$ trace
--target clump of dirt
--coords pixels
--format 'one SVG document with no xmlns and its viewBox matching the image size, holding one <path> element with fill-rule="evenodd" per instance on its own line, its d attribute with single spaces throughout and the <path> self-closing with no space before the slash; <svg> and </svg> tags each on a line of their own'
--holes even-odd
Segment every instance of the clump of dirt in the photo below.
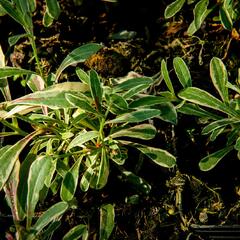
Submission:
<svg viewBox="0 0 240 240">
<path fill-rule="evenodd" d="M 97 53 L 92 56 L 86 61 L 85 60 L 85 65 L 90 68 L 95 69 L 98 73 L 104 77 L 120 77 L 126 75 L 130 70 L 130 64 L 128 60 L 120 53 L 115 50 L 106 48 L 103 48 Z"/>
</svg>

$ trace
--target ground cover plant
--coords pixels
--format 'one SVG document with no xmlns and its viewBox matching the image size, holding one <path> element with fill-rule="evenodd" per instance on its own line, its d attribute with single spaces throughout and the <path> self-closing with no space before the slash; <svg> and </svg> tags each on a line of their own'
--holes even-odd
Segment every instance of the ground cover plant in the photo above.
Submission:
<svg viewBox="0 0 240 240">
<path fill-rule="evenodd" d="M 217 1 L 210 4 L 211 3 L 207 0 L 195 1 L 176 0 L 178 1 L 174 1 L 166 7 L 164 14 L 165 18 L 169 18 L 174 16 L 176 14 L 181 10 L 185 3 L 190 4 L 195 4 L 193 11 L 194 19 L 189 26 L 187 32 L 189 35 L 193 35 L 197 30 L 199 30 L 207 16 L 212 12 L 217 12 L 218 10 L 218 16 L 216 16 L 216 21 L 220 22 L 224 28 L 231 31 L 233 27 L 234 22 L 238 19 L 239 19 L 239 5 L 238 1 L 231 1 L 226 0 L 222 1 Z"/>
<path fill-rule="evenodd" d="M 1 239 L 193 239 L 202 239 L 193 229 L 194 224 L 239 224 L 239 114 L 239 60 L 237 53 L 239 46 L 239 1 L 169 1 L 141 3 L 134 1 L 127 3 L 123 1 L 97 1 L 93 0 L 71 1 L 0 0 L 0 26 L 3 30 L 0 37 L 0 86 L 1 90 L 0 117 L 1 130 L 0 155 L 0 221 L 3 227 L 0 233 Z"/>
</svg>

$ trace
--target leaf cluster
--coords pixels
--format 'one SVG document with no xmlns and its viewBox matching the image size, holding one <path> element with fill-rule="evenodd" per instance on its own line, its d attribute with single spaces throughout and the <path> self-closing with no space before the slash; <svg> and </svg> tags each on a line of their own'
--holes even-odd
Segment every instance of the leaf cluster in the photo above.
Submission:
<svg viewBox="0 0 240 240">
<path fill-rule="evenodd" d="M 214 13 L 218 11 L 218 15 L 217 16 L 218 20 L 222 25 L 224 28 L 230 31 L 232 30 L 234 22 L 235 22 L 239 19 L 240 15 L 239 8 L 239 2 L 237 1 L 231 0 L 227 0 L 217 1 L 212 6 L 211 1 L 207 0 L 192 1 L 182 0 L 176 0 L 167 6 L 165 10 L 164 15 L 166 19 L 170 18 L 176 15 L 183 7 L 185 3 L 190 4 L 188 5 L 195 4 L 195 6 L 193 10 L 193 13 L 194 19 L 189 26 L 187 31 L 189 35 L 191 35 L 195 34 L 195 32 L 199 30 L 203 23 L 210 14 L 210 13 L 214 12 Z"/>
<path fill-rule="evenodd" d="M 153 118 L 158 118 L 173 124 L 177 124 L 177 114 L 174 106 L 169 99 L 163 96 L 153 96 L 148 94 L 147 90 L 153 83 L 153 79 L 149 77 L 140 77 L 121 80 L 116 78 L 113 82 L 103 83 L 96 71 L 92 70 L 86 72 L 76 67 L 76 74 L 79 78 L 79 82 L 69 82 L 59 83 L 60 74 L 68 67 L 83 62 L 102 47 L 100 44 L 90 43 L 77 48 L 67 55 L 60 65 L 55 73 L 51 73 L 47 76 L 42 76 L 41 71 L 37 72 L 31 70 L 5 66 L 5 57 L 1 50 L 1 68 L 0 73 L 1 89 L 7 101 L 0 103 L 1 122 L 8 130 L 1 133 L 2 137 L 19 135 L 23 138 L 12 145 L 6 145 L 1 148 L 0 167 L 0 190 L 4 190 L 16 225 L 17 238 L 22 239 L 48 238 L 60 225 L 62 215 L 70 208 L 74 207 L 77 187 L 79 186 L 82 192 L 86 192 L 89 188 L 102 189 L 107 183 L 112 164 L 118 166 L 121 173 L 128 182 L 137 186 L 143 194 L 148 194 L 151 189 L 150 185 L 140 177 L 122 167 L 128 157 L 127 151 L 129 147 L 133 147 L 155 163 L 163 167 L 172 168 L 176 163 L 176 158 L 165 150 L 141 144 L 136 140 L 142 140 L 146 141 L 154 138 L 157 132 L 156 128 L 148 121 Z M 106 239 L 110 236 L 114 223 L 114 213 L 112 205 L 104 205 L 100 211 L 100 239 Z M 12 100 L 8 83 L 9 77 L 22 76 L 26 79 L 26 83 L 33 92 L 16 99 Z M 61 202 L 57 203 L 44 212 L 39 219 L 34 221 L 38 202 L 43 202 L 50 195 L 60 194 Z M 87 240 L 88 232 L 88 227 L 82 224 L 70 230 L 62 239 L 72 239 L 74 235 Z M 29 125 L 30 133 L 20 128 L 22 121 Z M 30 147 L 25 156 L 21 154 L 26 146 Z M 13 17 L 12 12 L 8 14 Z M 18 5 L 16 9 L 21 9 Z"/>
</svg>

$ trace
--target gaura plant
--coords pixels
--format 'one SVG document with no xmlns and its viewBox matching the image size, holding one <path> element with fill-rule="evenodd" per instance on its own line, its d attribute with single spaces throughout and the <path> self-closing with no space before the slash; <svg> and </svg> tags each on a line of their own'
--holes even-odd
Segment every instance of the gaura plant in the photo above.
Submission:
<svg viewBox="0 0 240 240">
<path fill-rule="evenodd" d="M 240 150 L 239 146 L 240 140 L 239 135 L 240 125 L 239 101 L 238 97 L 232 97 L 229 93 L 230 90 L 236 93 L 235 96 L 240 94 L 239 85 L 230 83 L 228 79 L 228 74 L 224 64 L 218 57 L 213 57 L 210 63 L 210 74 L 212 82 L 219 96 L 219 99 L 206 91 L 195 87 L 189 87 L 181 91 L 177 96 L 185 101 L 186 101 L 178 110 L 183 113 L 197 116 L 208 121 L 208 125 L 203 128 L 202 133 L 204 135 L 210 135 L 209 140 L 213 141 L 220 135 L 226 134 L 226 146 L 223 148 L 205 157 L 198 163 L 201 170 L 206 171 L 213 169 L 219 162 L 222 159 L 232 150 L 236 150 L 238 158 L 240 158 L 239 150 Z"/>
<path fill-rule="evenodd" d="M 29 78 L 28 84 L 34 92 L 16 99 L 2 102 L 0 111 L 1 115 L 0 121 L 7 130 L 2 132 L 1 136 L 7 136 L 18 135 L 23 137 L 14 144 L 1 147 L 0 168 L 0 189 L 4 190 L 13 213 L 18 239 L 34 239 L 38 237 L 45 238 L 61 224 L 55 219 L 60 219 L 62 215 L 73 203 L 76 190 L 79 184 L 82 191 L 86 191 L 90 188 L 101 189 L 107 184 L 111 163 L 119 166 L 123 165 L 128 156 L 126 147 L 134 147 L 160 166 L 171 168 L 175 165 L 176 161 L 174 156 L 164 150 L 141 144 L 136 140 L 149 140 L 155 137 L 156 131 L 155 127 L 147 121 L 153 118 L 158 118 L 175 124 L 177 120 L 175 108 L 167 98 L 160 96 L 151 96 L 146 93 L 146 89 L 150 87 L 153 82 L 152 78 L 144 77 L 127 79 L 120 81 L 116 79 L 113 83 L 103 83 L 97 73 L 93 69 L 88 73 L 80 69 L 75 70 L 81 81 L 58 83 L 59 76 L 66 67 L 81 62 L 100 49 L 102 45 L 90 43 L 74 50 L 66 57 L 57 70 L 56 74 L 51 74 L 51 82 L 56 83 L 47 88 L 46 83 L 36 73 L 28 70 L 2 66 L 0 70 L 0 78 L 4 79 L 16 75 L 28 75 L 32 74 L 33 78 Z M 114 219 L 113 206 L 109 205 L 101 207 L 100 232 L 100 239 L 107 239 L 110 235 L 113 227 Z M 38 201 L 44 201 L 49 191 L 53 194 L 59 193 L 62 202 L 49 208 L 38 220 L 34 223 L 34 212 Z M 150 191 L 150 185 L 129 171 L 122 170 L 122 174 L 138 183 L 146 194 Z M 87 235 L 87 226 L 80 225 L 72 229 L 64 239 L 70 239 L 76 232 L 85 239 Z M 20 127 L 19 122 L 25 122 L 30 127 L 26 130 Z M 27 144 L 29 148 L 26 155 L 21 154 Z M 37 91 L 40 84 L 43 84 L 42 91 Z M 40 220 L 41 228 L 37 227 Z M 23 219 L 26 219 L 26 225 L 24 225 Z"/>
<path fill-rule="evenodd" d="M 182 58 L 177 56 L 173 60 L 173 64 L 174 72 L 177 78 L 178 82 L 174 83 L 170 77 L 169 71 L 167 66 L 167 62 L 163 59 L 161 62 L 160 81 L 160 85 L 162 82 L 165 83 L 165 90 L 161 90 L 164 89 L 162 86 L 158 92 L 157 90 L 157 94 L 165 98 L 169 101 L 175 104 L 175 111 L 177 112 L 180 107 L 181 107 L 183 103 L 181 99 L 179 98 L 178 97 L 174 87 L 172 86 L 176 86 L 179 82 L 181 86 L 182 89 L 193 86 L 192 85 L 192 78 L 189 70 L 186 63 L 185 62 Z M 159 83 L 156 84 L 159 86 Z"/>
<path fill-rule="evenodd" d="M 49 154 L 48 150 L 44 153 L 44 146 L 39 146 L 38 143 L 34 144 L 35 138 L 47 137 L 46 132 L 48 131 L 38 129 L 41 124 L 32 121 L 23 115 L 38 109 L 36 106 L 29 107 L 23 106 L 11 107 L 9 113 L 1 104 L 0 119 L 2 131 L 0 135 L 3 137 L 19 135 L 24 137 L 12 145 L 4 145 L 4 141 L 1 141 L 1 146 L 0 150 L 1 154 L 0 160 L 1 164 L 0 170 L 1 174 L 0 181 L 0 190 L 4 190 L 7 201 L 11 209 L 13 219 L 16 229 L 16 239 L 37 239 L 35 238 L 49 239 L 53 233 L 61 224 L 60 220 L 62 216 L 71 206 L 69 203 L 62 201 L 53 205 L 43 212 L 39 218 L 35 210 L 39 201 L 44 201 L 52 181 L 54 167 L 56 162 L 53 157 Z M 0 86 L 7 105 L 11 102 L 11 98 L 10 89 L 8 85 L 8 78 L 17 75 L 32 76 L 27 78 L 27 83 L 33 91 L 45 88 L 47 83 L 38 75 L 32 71 L 19 68 L 9 67 L 5 66 L 5 57 L 0 47 Z M 75 49 L 67 56 L 57 70 L 58 76 L 69 65 L 84 61 L 91 55 L 99 50 L 102 46 L 98 44 L 90 43 Z M 87 235 L 87 225 L 78 225 L 65 236 L 64 240 L 71 239 L 73 233 L 86 240 Z M 28 121 L 31 133 L 26 132 L 19 127 L 19 122 Z M 33 145 L 23 156 L 20 155 L 22 151 L 31 141 Z M 48 109 L 42 105 L 43 117 L 47 117 Z M 19 114 L 19 118 L 13 115 Z M 49 76 L 55 76 L 53 73 Z"/>
<path fill-rule="evenodd" d="M 144 94 L 139 95 L 140 92 L 149 87 L 152 82 L 152 78 L 134 78 L 109 86 L 104 86 L 100 81 L 98 74 L 93 70 L 88 74 L 81 70 L 81 78 L 83 82 L 68 82 L 56 84 L 44 90 L 35 92 L 9 102 L 2 103 L 2 122 L 10 125 L 7 119 L 14 117 L 31 124 L 36 131 L 40 131 L 42 136 L 33 141 L 33 146 L 40 154 L 43 150 L 52 156 L 57 156 L 56 165 L 53 170 L 59 172 L 58 177 L 63 177 L 63 184 L 61 188 L 61 197 L 66 201 L 70 201 L 73 197 L 71 191 L 75 191 L 76 185 L 78 180 L 79 168 L 83 168 L 85 170 L 80 182 L 81 190 L 86 191 L 90 187 L 97 189 L 104 187 L 107 182 L 109 171 L 109 160 L 119 165 L 123 165 L 127 156 L 125 146 L 133 146 L 146 155 L 156 163 L 164 167 L 173 167 L 175 164 L 175 158 L 170 154 L 163 150 L 143 145 L 132 140 L 120 139 L 125 138 L 148 140 L 153 138 L 156 133 L 155 127 L 145 121 L 156 117 L 171 121 L 175 114 L 173 106 L 162 97 L 155 97 Z M 49 110 L 47 116 L 39 112 L 42 106 L 46 106 Z M 69 190 L 68 184 L 73 175 L 76 175 L 73 185 L 69 184 L 74 188 Z M 70 159 L 74 159 L 74 164 L 69 168 Z"/>
<path fill-rule="evenodd" d="M 49 239 L 60 225 L 62 216 L 68 209 L 74 205 L 74 196 L 78 183 L 83 191 L 87 191 L 89 187 L 99 189 L 106 185 L 110 168 L 110 164 L 123 165 L 127 157 L 126 145 L 134 147 L 158 164 L 165 167 L 174 167 L 176 158 L 166 151 L 140 144 L 132 139 L 148 140 L 154 138 L 157 129 L 146 121 L 156 116 L 172 123 L 176 123 L 176 112 L 172 104 L 163 97 L 151 97 L 143 92 L 153 83 L 152 78 L 138 78 L 123 82 L 116 82 L 110 85 L 104 85 L 100 80 L 96 72 L 85 73 L 80 69 L 76 70 L 82 82 L 76 82 L 58 83 L 62 71 L 69 66 L 84 61 L 91 55 L 98 51 L 102 46 L 98 44 L 87 44 L 72 51 L 60 65 L 55 74 L 44 75 L 37 51 L 33 29 L 32 15 L 36 8 L 36 1 L 12 1 L 0 0 L 1 9 L 22 25 L 26 33 L 11 37 L 8 42 L 13 46 L 20 38 L 27 37 L 31 44 L 37 68 L 36 72 L 29 70 L 5 66 L 4 55 L 1 50 L 0 73 L 0 86 L 6 102 L 2 102 L 0 111 L 1 115 L 0 121 L 4 127 L 0 136 L 4 137 L 18 135 L 22 138 L 12 145 L 1 146 L 0 169 L 0 190 L 4 190 L 7 201 L 12 211 L 12 215 L 16 230 L 15 239 Z M 114 226 L 114 209 L 111 203 L 100 207 L 100 223 L 99 240 L 108 239 Z M 8 78 L 17 75 L 25 76 L 26 83 L 34 93 L 12 100 L 8 83 Z M 43 23 L 47 26 L 59 16 L 59 6 L 57 1 L 46 1 L 47 5 Z M 62 239 L 67 240 L 77 238 L 88 239 L 88 227 L 83 223 L 71 229 Z M 61 201 L 43 211 L 38 219 L 37 204 L 44 201 L 47 197 L 49 192 L 53 194 L 60 194 Z M 120 168 L 124 176 L 132 183 L 139 185 L 142 192 L 149 193 L 150 185 L 133 173 Z M 28 125 L 27 130 L 20 127 L 22 122 Z M 30 150 L 25 150 L 27 145 Z M 26 153 L 21 153 L 24 148 Z"/>
<path fill-rule="evenodd" d="M 180 11 L 183 7 L 185 3 L 189 4 L 189 5 L 194 3 L 195 5 L 193 12 L 194 18 L 192 22 L 189 26 L 187 31 L 189 35 L 193 35 L 197 30 L 199 30 L 202 24 L 205 20 L 209 14 L 217 9 L 219 11 L 218 18 L 224 28 L 231 31 L 233 27 L 233 23 L 238 19 L 239 19 L 240 14 L 239 9 L 239 1 L 229 0 L 223 0 L 217 1 L 212 5 L 209 4 L 209 0 L 198 0 L 200 1 L 192 0 L 177 0 L 169 4 L 165 10 L 164 14 L 165 18 L 170 18 L 172 17 Z"/>
<path fill-rule="evenodd" d="M 42 212 L 38 219 L 39 213 L 35 213 L 36 206 L 39 201 L 43 202 L 47 195 L 49 188 L 46 178 L 50 167 L 50 173 L 53 165 L 52 157 L 43 152 L 39 155 L 35 152 L 34 147 L 26 154 L 25 158 L 19 158 L 18 156 L 24 147 L 41 132 L 35 131 L 31 134 L 21 130 L 18 125 L 20 120 L 14 117 L 9 125 L 7 120 L 1 119 L 6 127 L 7 131 L 12 130 L 11 132 L 6 132 L 3 126 L 1 136 L 21 135 L 25 138 L 10 147 L 10 149 L 7 155 L 16 159 L 10 163 L 10 168 L 6 167 L 9 162 L 5 162 L 2 170 L 8 175 L 12 164 L 14 164 L 13 168 L 8 178 L 3 177 L 0 181 L 0 188 L 4 190 L 7 201 L 12 211 L 12 215 L 16 230 L 15 239 L 34 239 L 38 238 L 45 239 L 50 239 L 54 232 L 61 224 L 60 218 L 72 205 L 62 201 L 55 204 Z M 97 52 L 102 46 L 98 44 L 87 44 L 76 49 L 71 52 L 62 63 L 57 70 L 56 75 L 52 73 L 48 76 L 44 75 L 37 51 L 34 34 L 32 17 L 36 9 L 36 0 L 20 1 L 3 1 L 0 2 L 0 15 L 8 14 L 17 22 L 22 25 L 25 33 L 13 36 L 9 38 L 9 42 L 10 46 L 16 44 L 19 39 L 24 37 L 28 38 L 33 50 L 33 55 L 36 62 L 36 72 L 30 70 L 15 68 L 10 68 L 5 66 L 5 58 L 0 46 L 0 76 L 1 74 L 0 88 L 6 101 L 10 101 L 12 99 L 8 83 L 8 77 L 23 75 L 27 84 L 33 92 L 39 90 L 43 90 L 48 86 L 58 82 L 58 78 L 64 69 L 73 64 L 84 61 L 91 55 Z M 113 207 L 107 205 L 100 208 L 101 215 L 100 222 L 100 239 L 107 239 L 110 235 L 114 224 L 114 214 Z M 50 26 L 55 18 L 56 20 L 60 13 L 60 7 L 56 0 L 46 1 L 46 6 L 43 21 L 43 26 Z M 88 228 L 85 224 L 81 224 L 71 229 L 62 239 L 66 240 L 78 238 L 88 239 Z M 4 153 L 8 146 L 3 146 L 3 141 L 1 141 L 1 151 Z M 42 106 L 42 110 L 45 116 L 48 111 L 46 107 Z M 44 168 L 39 167 L 43 163 Z M 37 167 L 34 167 L 35 161 Z M 41 164 L 36 163 L 41 161 Z M 8 168 L 7 172 L 4 171 Z"/>
</svg>

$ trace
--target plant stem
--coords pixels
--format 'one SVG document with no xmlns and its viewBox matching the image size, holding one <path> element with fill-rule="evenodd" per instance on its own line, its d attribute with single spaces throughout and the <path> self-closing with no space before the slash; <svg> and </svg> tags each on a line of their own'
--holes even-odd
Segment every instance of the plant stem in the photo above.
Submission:
<svg viewBox="0 0 240 240">
<path fill-rule="evenodd" d="M 34 58 L 35 58 L 37 67 L 39 74 L 42 78 L 43 80 L 44 78 L 44 77 L 42 69 L 38 56 L 36 45 L 35 40 L 35 38 L 32 34 L 29 38 L 31 46 L 32 46 Z"/>
<path fill-rule="evenodd" d="M 11 129 L 15 131 L 16 134 L 18 134 L 22 136 L 26 136 L 28 133 L 22 130 L 21 129 L 14 126 L 5 120 L 3 119 L 1 119 L 1 122 L 6 126 Z"/>
</svg>

